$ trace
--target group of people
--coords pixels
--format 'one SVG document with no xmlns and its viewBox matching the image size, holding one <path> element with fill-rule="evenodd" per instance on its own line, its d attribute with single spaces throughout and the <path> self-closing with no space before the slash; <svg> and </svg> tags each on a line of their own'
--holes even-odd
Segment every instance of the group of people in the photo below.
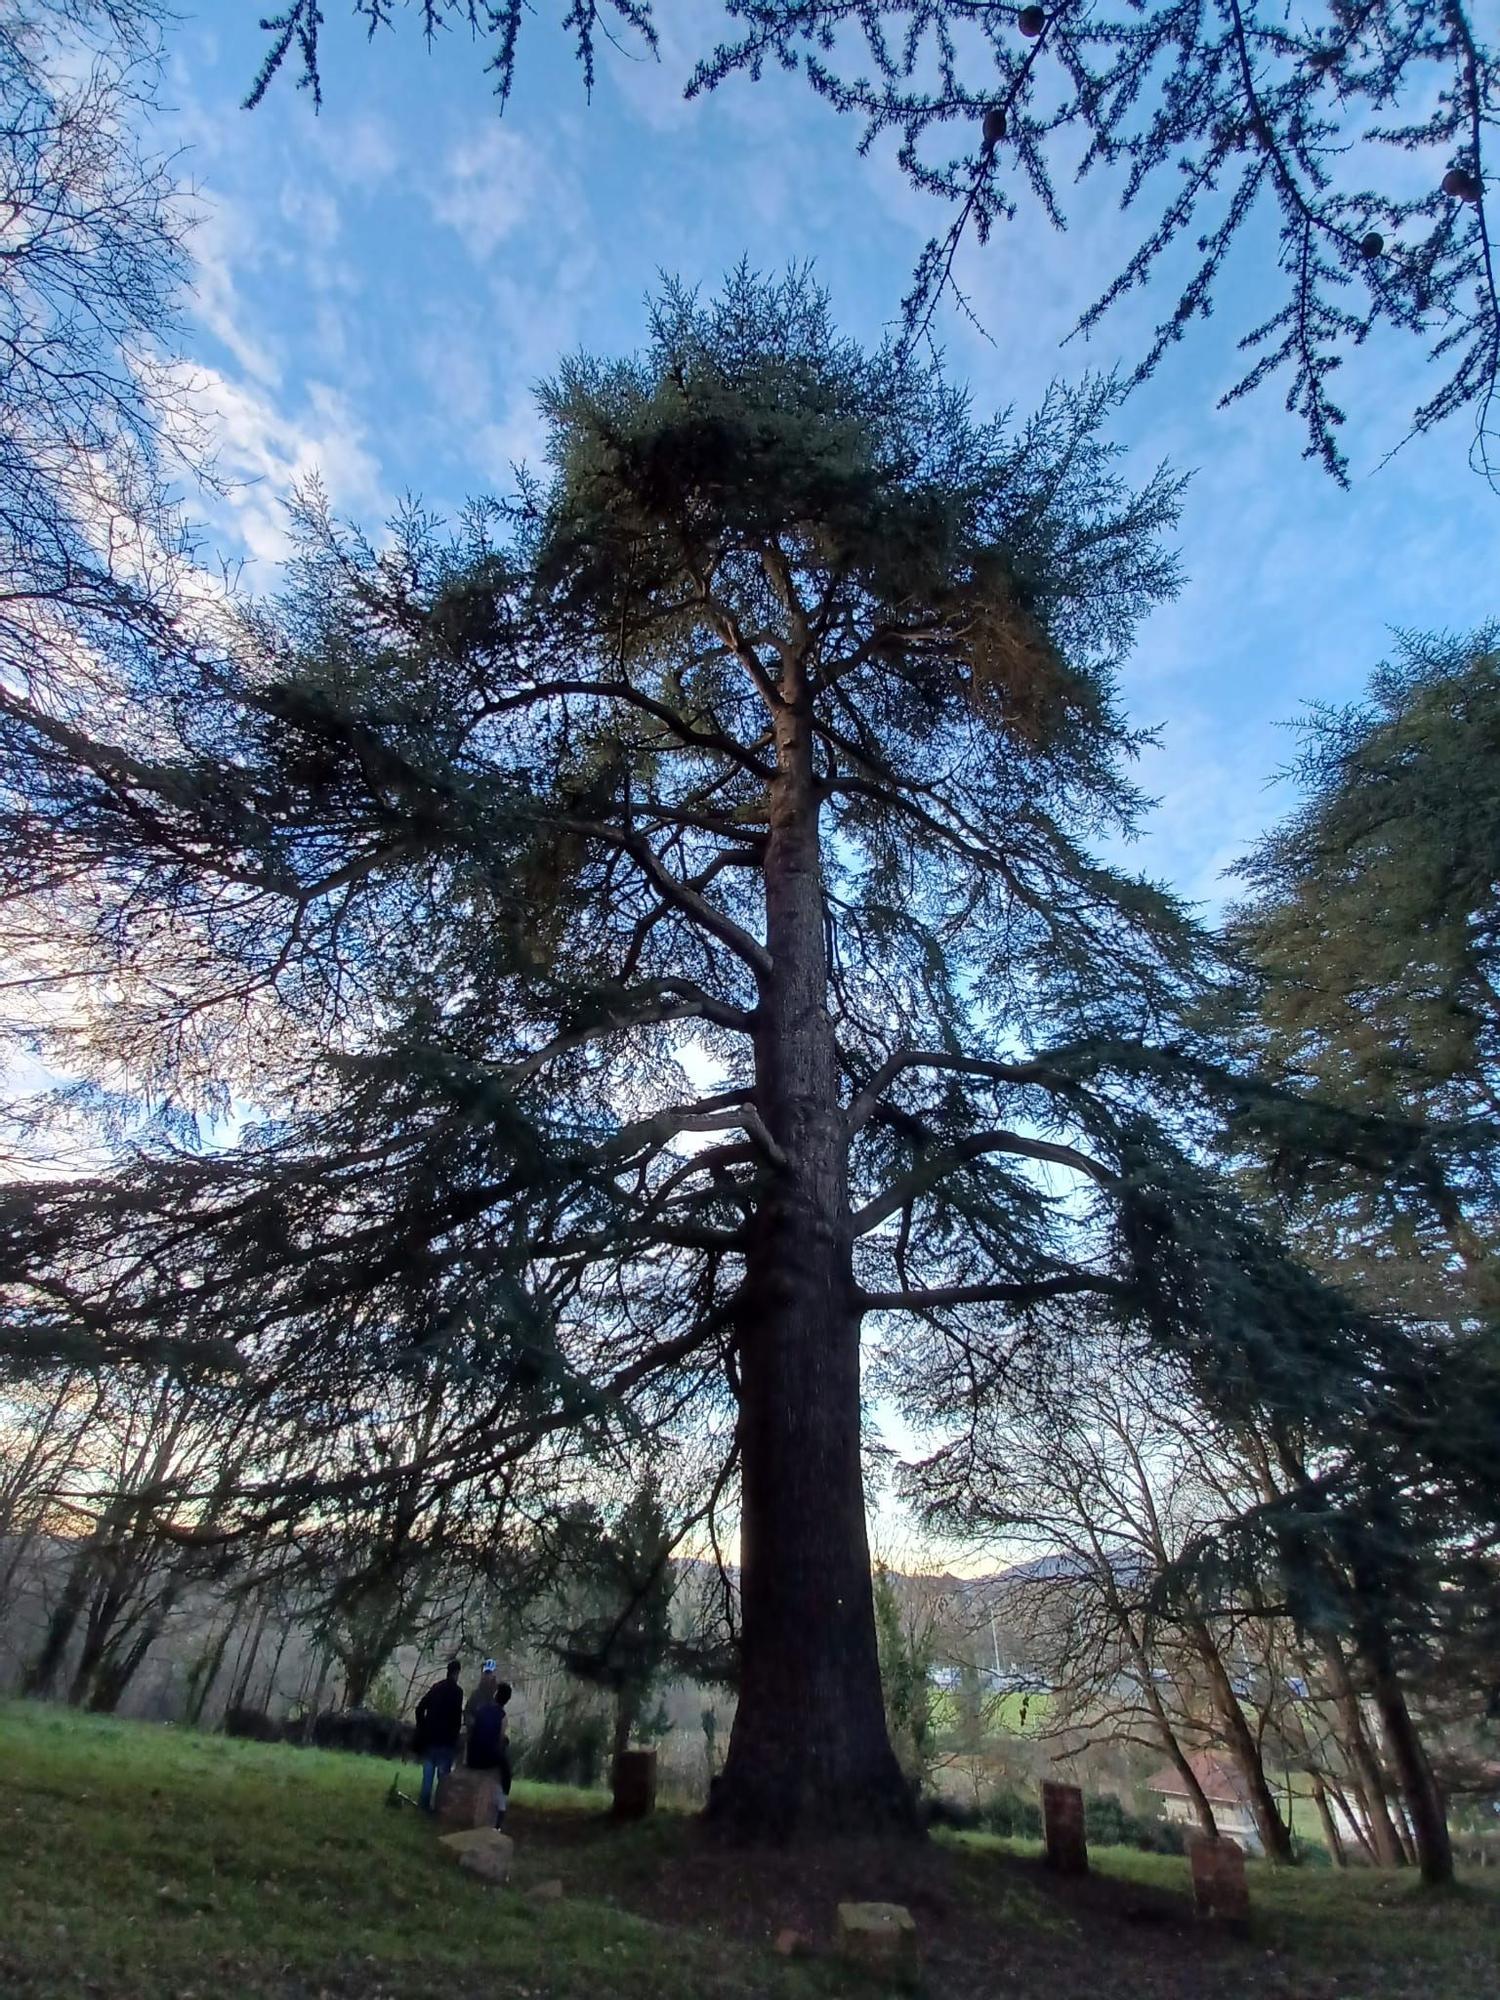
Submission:
<svg viewBox="0 0 1500 2000">
<path fill-rule="evenodd" d="M 502 1826 L 507 1808 L 512 1776 L 506 1708 L 513 1691 L 509 1684 L 498 1679 L 495 1660 L 487 1658 L 482 1665 L 480 1680 L 466 1702 L 461 1682 L 462 1664 L 456 1657 L 448 1662 L 444 1679 L 431 1686 L 415 1707 L 414 1750 L 423 1757 L 420 1803 L 424 1810 L 435 1811 L 435 1787 L 453 1769 L 462 1743 L 467 1769 L 494 1772 L 496 1793 L 495 1826 Z"/>
</svg>

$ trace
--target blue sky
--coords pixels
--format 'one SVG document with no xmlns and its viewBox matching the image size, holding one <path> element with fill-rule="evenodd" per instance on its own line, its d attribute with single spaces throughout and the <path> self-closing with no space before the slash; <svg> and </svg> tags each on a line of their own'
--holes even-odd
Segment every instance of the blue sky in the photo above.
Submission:
<svg viewBox="0 0 1500 2000">
<path fill-rule="evenodd" d="M 744 253 L 762 269 L 812 259 L 847 331 L 874 341 L 896 312 L 915 257 L 943 211 L 905 186 L 890 156 L 856 157 L 853 127 L 781 74 L 685 105 L 693 0 L 665 0 L 660 64 L 605 51 L 593 103 L 544 9 L 523 49 L 518 93 L 501 119 L 472 45 L 453 34 L 429 57 L 408 20 L 369 43 L 340 6 L 329 7 L 323 112 L 284 75 L 255 113 L 238 108 L 260 57 L 259 0 L 228 0 L 188 15 L 172 34 L 164 138 L 179 146 L 202 199 L 190 352 L 204 370 L 226 469 L 243 484 L 210 525 L 225 548 L 248 554 L 251 585 L 273 584 L 288 484 L 317 468 L 338 506 L 373 527 L 405 490 L 443 508 L 508 482 L 509 462 L 538 448 L 530 388 L 570 348 L 628 351 L 643 334 L 643 298 L 661 269 L 710 286 Z M 1464 425 L 1414 443 L 1379 470 L 1423 387 L 1421 351 L 1411 342 L 1368 351 L 1349 378 L 1354 489 L 1343 493 L 1300 455 L 1301 434 L 1273 389 L 1219 413 L 1214 402 L 1235 375 L 1234 336 L 1261 315 L 1271 272 L 1243 257 L 1219 308 L 1121 413 L 1116 433 L 1143 472 L 1161 457 L 1193 475 L 1180 536 L 1187 588 L 1148 624 L 1123 679 L 1131 718 L 1163 731 L 1140 776 L 1160 805 L 1137 852 L 1139 864 L 1210 906 L 1223 892 L 1222 870 L 1285 799 L 1266 783 L 1292 749 L 1282 724 L 1304 702 L 1353 696 L 1398 627 L 1464 629 L 1500 611 L 1500 504 L 1467 469 Z M 1026 218 L 965 252 L 960 276 L 994 345 L 946 311 L 939 328 L 952 372 L 969 383 L 979 408 L 1029 407 L 1052 378 L 1137 358 L 1163 294 L 1130 301 L 1087 346 L 1059 342 L 1134 245 L 1136 224 L 1091 184 L 1066 235 Z"/>
</svg>

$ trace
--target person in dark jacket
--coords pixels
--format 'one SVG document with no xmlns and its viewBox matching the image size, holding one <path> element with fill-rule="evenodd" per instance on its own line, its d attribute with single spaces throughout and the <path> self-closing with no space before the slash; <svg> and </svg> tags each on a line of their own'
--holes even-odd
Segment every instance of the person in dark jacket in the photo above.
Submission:
<svg viewBox="0 0 1500 2000">
<path fill-rule="evenodd" d="M 460 1683 L 461 1663 L 457 1658 L 448 1661 L 445 1678 L 428 1689 L 416 1706 L 413 1748 L 423 1757 L 420 1803 L 424 1810 L 434 1810 L 434 1785 L 452 1769 L 463 1729 L 464 1696 Z"/>
<path fill-rule="evenodd" d="M 474 1710 L 469 1724 L 465 1762 L 469 1768 L 494 1772 L 496 1781 L 495 1825 L 502 1826 L 507 1809 L 512 1776 L 506 1710 L 513 1691 L 508 1683 L 498 1682 L 492 1695 Z"/>
<path fill-rule="evenodd" d="M 494 1698 L 498 1682 L 497 1664 L 494 1658 L 486 1658 L 482 1664 L 480 1678 L 465 1705 L 465 1723 L 471 1723 L 478 1709 Z"/>
</svg>

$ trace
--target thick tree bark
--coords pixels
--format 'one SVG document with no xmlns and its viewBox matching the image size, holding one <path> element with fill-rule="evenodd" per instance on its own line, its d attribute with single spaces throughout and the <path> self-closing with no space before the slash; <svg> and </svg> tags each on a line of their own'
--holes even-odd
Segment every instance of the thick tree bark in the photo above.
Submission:
<svg viewBox="0 0 1500 2000">
<path fill-rule="evenodd" d="M 752 1228 L 737 1318 L 742 1484 L 742 1681 L 728 1755 L 711 1810 L 738 1833 L 776 1839 L 802 1832 L 916 1827 L 915 1803 L 889 1743 L 879 1673 L 861 1461 L 860 1316 L 854 1279 L 845 1128 L 827 997 L 828 968 L 815 785 L 804 693 L 790 675 L 775 719 L 778 771 L 771 793 L 765 870 L 766 942 L 773 969 L 763 978 L 756 1028 L 757 1107 L 786 1164 L 773 1167 Z"/>
</svg>

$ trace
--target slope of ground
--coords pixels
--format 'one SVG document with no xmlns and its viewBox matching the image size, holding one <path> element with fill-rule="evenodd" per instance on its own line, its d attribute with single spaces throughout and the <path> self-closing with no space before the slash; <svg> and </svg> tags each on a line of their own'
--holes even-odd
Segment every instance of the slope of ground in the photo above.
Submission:
<svg viewBox="0 0 1500 2000">
<path fill-rule="evenodd" d="M 1108 1994 L 1111 2000 L 1333 2000 L 1483 2000 L 1500 1992 L 1500 1892 L 1478 1882 L 1433 1903 L 1408 1884 L 1368 1875 L 1253 1870 L 1254 1926 L 1248 1940 L 1227 1939 L 1191 1921 L 1182 1861 L 1109 1849 L 1085 1883 L 1055 1882 L 1032 1855 L 986 1840 L 935 1841 L 918 1850 L 848 1844 L 779 1855 L 727 1850 L 675 1814 L 634 1829 L 611 1828 L 590 1796 L 518 1786 L 512 1817 L 518 1857 L 514 1886 L 496 1892 L 453 1869 L 417 1812 L 385 1809 L 394 1767 L 365 1759 L 262 1746 L 14 1703 L 0 1708 L 0 1988 L 9 2000 L 440 2000 L 729 1999 L 876 1992 L 825 1957 L 786 1962 L 770 1950 L 777 1931 L 793 1926 L 821 1949 L 841 1898 L 902 1901 L 921 1929 L 932 2000 L 1051 2000 L 1059 1993 Z M 559 1879 L 562 1900 L 538 1901 L 530 1889 Z"/>
</svg>

